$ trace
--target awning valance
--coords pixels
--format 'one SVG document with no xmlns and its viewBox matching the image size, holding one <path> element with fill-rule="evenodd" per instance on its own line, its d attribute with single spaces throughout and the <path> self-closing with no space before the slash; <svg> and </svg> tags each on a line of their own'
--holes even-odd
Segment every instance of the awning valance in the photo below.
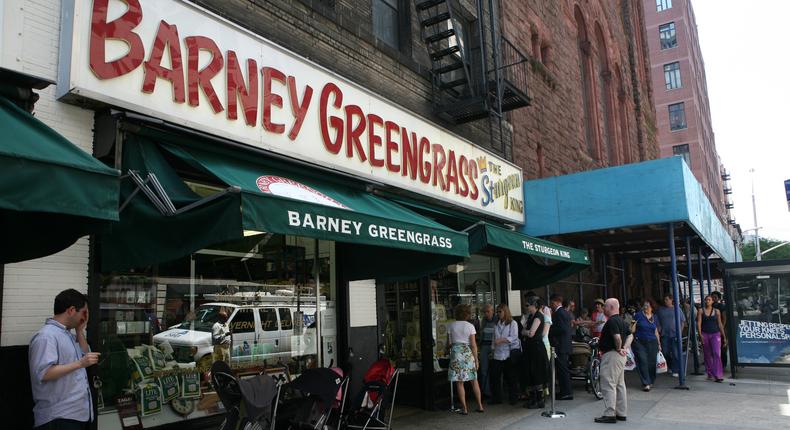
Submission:
<svg viewBox="0 0 790 430">
<path fill-rule="evenodd" d="M 589 266 L 589 258 L 586 251 L 565 246 L 545 240 L 532 237 L 487 223 L 482 222 L 469 229 L 470 253 L 493 251 L 507 254 L 510 259 L 510 266 L 513 289 L 530 289 L 558 281 L 582 270 Z"/>
<path fill-rule="evenodd" d="M 153 218 L 166 218 L 161 221 L 180 231 L 191 242 L 154 258 L 150 254 L 128 258 L 129 250 L 118 251 L 127 256 L 110 255 L 110 266 L 117 268 L 125 261 L 134 265 L 150 264 L 183 256 L 204 246 L 255 232 L 263 232 L 292 235 L 443 256 L 453 259 L 468 256 L 468 239 L 466 233 L 455 231 L 395 203 L 367 192 L 362 184 L 314 172 L 237 148 L 229 148 L 186 139 L 164 132 L 144 130 L 140 134 L 130 135 L 124 143 L 124 168 L 137 171 L 142 176 L 153 172 L 177 205 L 188 204 L 196 199 L 175 172 L 173 165 L 187 168 L 213 178 L 212 182 L 241 190 L 236 194 L 230 194 L 210 204 L 222 218 L 224 225 L 218 226 L 214 220 L 197 214 L 201 211 L 212 211 L 204 206 L 176 215 L 159 217 L 139 194 L 121 216 L 125 231 L 113 240 L 137 242 L 141 236 L 135 233 L 136 228 L 157 228 L 161 223 Z M 145 213 L 146 222 L 136 222 L 134 227 L 126 221 L 127 209 L 132 214 Z M 189 227 L 176 220 L 192 216 Z M 127 243 L 133 248 L 143 247 L 142 243 Z M 210 228 L 199 223 L 210 223 Z M 200 240 L 196 235 L 206 236 Z"/>
<path fill-rule="evenodd" d="M 95 232 L 109 221 L 118 220 L 119 172 L 103 164 L 40 121 L 5 98 L 0 97 L 0 127 L 3 131 L 0 141 L 0 229 L 4 244 L 0 249 L 0 263 L 16 262 L 52 254 L 69 246 L 79 237 Z"/>
</svg>

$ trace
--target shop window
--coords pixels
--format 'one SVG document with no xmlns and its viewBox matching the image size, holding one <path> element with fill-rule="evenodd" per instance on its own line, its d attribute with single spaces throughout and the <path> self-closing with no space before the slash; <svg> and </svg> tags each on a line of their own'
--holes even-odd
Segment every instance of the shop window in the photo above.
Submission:
<svg viewBox="0 0 790 430">
<path fill-rule="evenodd" d="M 265 308 L 260 310 L 260 315 L 261 327 L 263 331 L 275 331 L 279 329 L 278 324 L 277 313 L 274 308 Z"/>
<path fill-rule="evenodd" d="M 659 26 L 659 30 L 660 46 L 661 50 L 673 48 L 677 47 L 677 42 L 675 26 L 674 21 L 666 24 Z"/>
<path fill-rule="evenodd" d="M 265 369 L 280 368 L 294 376 L 316 360 L 316 344 L 333 345 L 322 351 L 322 362 L 336 361 L 335 335 L 323 336 L 321 342 L 316 342 L 316 329 L 300 323 L 315 315 L 316 305 L 315 294 L 318 287 L 322 314 L 321 328 L 332 334 L 336 328 L 335 307 L 334 243 L 307 238 L 263 233 L 214 246 L 173 262 L 103 274 L 98 288 L 100 297 L 99 340 L 96 350 L 103 355 L 97 371 L 101 385 L 99 405 L 99 428 L 120 428 L 120 420 L 113 400 L 134 386 L 144 427 L 157 426 L 223 412 L 205 374 L 215 360 L 227 357 L 216 353 L 210 334 L 222 310 L 230 316 L 231 347 L 228 352 L 231 368 L 239 375 L 257 374 Z M 147 405 L 159 404 L 158 408 L 142 408 L 144 398 Z M 304 317 L 296 317 L 298 309 Z"/>
<path fill-rule="evenodd" d="M 679 103 L 668 105 L 670 128 L 673 131 L 685 129 L 687 128 L 685 113 L 685 106 L 683 102 Z"/>
<path fill-rule="evenodd" d="M 454 265 L 430 278 L 431 331 L 434 359 L 433 373 L 445 372 L 449 363 L 449 350 L 447 325 L 454 321 L 453 309 L 459 304 L 471 304 L 473 323 L 478 324 L 483 312 L 483 305 L 489 303 L 495 305 L 499 303 L 499 259 L 485 256 L 474 255 L 461 264 Z M 387 311 L 379 314 L 379 329 L 384 340 L 384 354 L 395 362 L 408 375 L 422 372 L 421 365 L 421 345 L 420 316 L 421 307 L 418 281 L 379 284 L 376 289 L 383 290 L 383 308 Z M 513 313 L 521 313 L 518 309 Z"/>
<path fill-rule="evenodd" d="M 399 49 L 399 0 L 372 0 L 373 33 L 378 39 L 383 41 L 392 48 Z"/>
<path fill-rule="evenodd" d="M 663 67 L 664 70 L 665 84 L 667 90 L 681 88 L 682 86 L 679 62 L 672 62 L 674 63 L 665 64 Z"/>
<path fill-rule="evenodd" d="M 657 12 L 660 12 L 672 8 L 672 0 L 656 0 L 656 8 Z"/>
</svg>

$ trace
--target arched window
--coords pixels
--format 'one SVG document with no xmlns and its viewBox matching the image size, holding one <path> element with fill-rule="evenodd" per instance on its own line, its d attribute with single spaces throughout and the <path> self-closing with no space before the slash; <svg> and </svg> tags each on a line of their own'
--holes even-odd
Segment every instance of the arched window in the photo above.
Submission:
<svg viewBox="0 0 790 430">
<path fill-rule="evenodd" d="M 582 87 L 583 115 L 584 122 L 585 142 L 587 151 L 590 156 L 595 159 L 599 159 L 597 132 L 595 126 L 597 119 L 596 111 L 595 107 L 594 86 L 592 79 L 594 69 L 592 64 L 591 47 L 584 18 L 579 7 L 576 6 L 574 12 L 575 19 L 577 27 L 577 39 L 579 51 L 580 67 L 580 75 Z"/>
</svg>

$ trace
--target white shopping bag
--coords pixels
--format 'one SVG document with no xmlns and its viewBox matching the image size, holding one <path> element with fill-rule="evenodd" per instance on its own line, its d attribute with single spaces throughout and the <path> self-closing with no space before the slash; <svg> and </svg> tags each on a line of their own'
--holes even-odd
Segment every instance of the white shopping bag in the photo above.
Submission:
<svg viewBox="0 0 790 430">
<path fill-rule="evenodd" d="M 666 373 L 667 371 L 667 363 L 665 358 L 662 352 L 660 350 L 657 355 L 656 366 L 656 372 L 657 374 Z"/>
<path fill-rule="evenodd" d="M 628 371 L 633 370 L 635 369 L 636 365 L 634 355 L 630 347 L 626 349 L 626 363 L 624 369 Z"/>
</svg>

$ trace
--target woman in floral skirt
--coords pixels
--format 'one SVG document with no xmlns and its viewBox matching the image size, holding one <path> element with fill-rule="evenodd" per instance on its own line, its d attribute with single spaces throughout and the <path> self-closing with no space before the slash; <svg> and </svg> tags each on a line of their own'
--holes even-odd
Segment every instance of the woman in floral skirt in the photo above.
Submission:
<svg viewBox="0 0 790 430">
<path fill-rule="evenodd" d="M 475 398 L 478 405 L 477 412 L 483 412 L 480 389 L 477 379 L 477 370 L 479 366 L 477 346 L 475 339 L 476 331 L 474 326 L 468 321 L 471 316 L 471 309 L 469 305 L 458 304 L 454 309 L 455 321 L 448 326 L 448 335 L 451 346 L 450 361 L 448 372 L 448 379 L 455 382 L 459 400 L 462 408 L 461 415 L 468 415 L 464 383 L 468 381 L 471 382 Z"/>
</svg>

